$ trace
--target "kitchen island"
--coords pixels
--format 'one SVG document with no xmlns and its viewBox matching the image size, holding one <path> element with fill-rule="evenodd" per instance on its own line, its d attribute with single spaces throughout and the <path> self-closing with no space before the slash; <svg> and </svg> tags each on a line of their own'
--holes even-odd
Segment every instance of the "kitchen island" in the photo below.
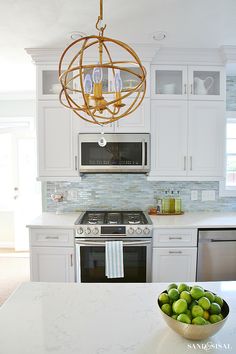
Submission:
<svg viewBox="0 0 236 354">
<path fill-rule="evenodd" d="M 203 353 L 207 351 L 211 353 L 236 353 L 236 282 L 211 282 L 209 283 L 200 283 L 203 287 L 219 294 L 226 300 L 230 308 L 229 318 L 223 328 L 214 336 L 202 341 L 196 341 L 186 340 L 171 330 L 165 323 L 157 306 L 157 295 L 166 288 L 167 284 L 163 283 L 128 284 L 105 284 L 23 283 L 0 309 L 0 354 L 9 354 L 120 354 L 124 353 L 133 354 L 158 354 L 167 353 L 171 354 L 196 353 Z"/>
</svg>

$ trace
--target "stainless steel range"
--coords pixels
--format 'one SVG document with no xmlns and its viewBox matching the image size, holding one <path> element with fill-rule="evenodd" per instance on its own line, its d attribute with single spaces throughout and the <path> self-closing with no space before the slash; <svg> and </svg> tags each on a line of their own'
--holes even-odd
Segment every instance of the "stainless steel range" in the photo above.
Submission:
<svg viewBox="0 0 236 354">
<path fill-rule="evenodd" d="M 151 262 L 152 228 L 152 224 L 151 220 L 147 214 L 141 211 L 85 211 L 75 222 L 76 235 L 75 239 L 76 247 L 76 255 L 77 263 L 76 276 L 78 282 L 147 282 L 151 281 Z M 114 279 L 108 279 L 105 275 L 105 249 L 107 241 L 117 241 L 115 240 L 123 241 L 124 278 Z"/>
</svg>

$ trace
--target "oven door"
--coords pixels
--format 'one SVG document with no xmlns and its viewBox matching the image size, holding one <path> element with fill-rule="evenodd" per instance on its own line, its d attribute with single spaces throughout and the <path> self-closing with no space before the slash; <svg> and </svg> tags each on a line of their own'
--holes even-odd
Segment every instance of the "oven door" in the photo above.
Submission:
<svg viewBox="0 0 236 354">
<path fill-rule="evenodd" d="M 99 146 L 98 142 L 101 138 L 101 134 L 83 134 L 79 134 L 79 169 L 80 173 L 96 173 L 105 172 L 114 173 L 131 172 L 138 173 L 136 172 L 147 173 L 150 169 L 150 134 L 105 134 L 103 135 L 107 143 L 104 147 Z"/>
<path fill-rule="evenodd" d="M 151 239 L 141 239 L 123 240 L 124 278 L 118 278 L 110 279 L 105 276 L 105 241 L 114 241 L 114 238 L 108 238 L 106 239 L 76 239 L 76 281 L 79 282 L 93 283 L 100 282 L 110 283 L 119 282 L 133 283 L 146 282 L 151 282 Z"/>
</svg>

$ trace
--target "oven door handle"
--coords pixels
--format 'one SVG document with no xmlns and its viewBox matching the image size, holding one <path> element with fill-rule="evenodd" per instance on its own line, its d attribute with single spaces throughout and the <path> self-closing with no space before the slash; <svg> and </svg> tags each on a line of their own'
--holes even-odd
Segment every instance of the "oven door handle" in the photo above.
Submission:
<svg viewBox="0 0 236 354">
<path fill-rule="evenodd" d="M 107 241 L 102 242 L 92 241 L 83 241 L 77 240 L 76 243 L 78 245 L 92 246 L 94 245 L 105 246 L 105 242 Z M 129 242 L 123 241 L 124 246 L 135 246 L 144 245 L 148 245 L 152 242 L 150 241 L 134 241 Z M 113 242 L 112 239 L 111 241 Z"/>
</svg>

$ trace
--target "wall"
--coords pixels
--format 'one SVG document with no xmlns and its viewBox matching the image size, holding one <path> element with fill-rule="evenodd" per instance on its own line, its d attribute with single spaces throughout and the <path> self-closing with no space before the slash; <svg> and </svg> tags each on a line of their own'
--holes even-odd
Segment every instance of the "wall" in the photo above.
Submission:
<svg viewBox="0 0 236 354">
<path fill-rule="evenodd" d="M 55 192 L 55 189 L 67 193 L 67 200 L 59 204 L 66 211 L 71 211 L 91 209 L 111 209 L 115 210 L 122 209 L 139 209 L 146 210 L 150 207 L 155 205 L 155 196 L 163 195 L 165 190 L 169 190 L 180 191 L 184 211 L 236 211 L 236 198 L 219 198 L 219 182 L 154 182 L 147 181 L 146 176 L 137 174 L 88 174 L 83 176 L 81 182 L 48 182 L 44 184 L 44 211 L 54 211 L 56 207 L 55 203 L 51 200 L 50 195 Z M 214 190 L 216 194 L 216 201 L 201 201 L 201 192 L 204 190 Z M 191 190 L 198 190 L 198 201 L 190 201 Z"/>
</svg>

